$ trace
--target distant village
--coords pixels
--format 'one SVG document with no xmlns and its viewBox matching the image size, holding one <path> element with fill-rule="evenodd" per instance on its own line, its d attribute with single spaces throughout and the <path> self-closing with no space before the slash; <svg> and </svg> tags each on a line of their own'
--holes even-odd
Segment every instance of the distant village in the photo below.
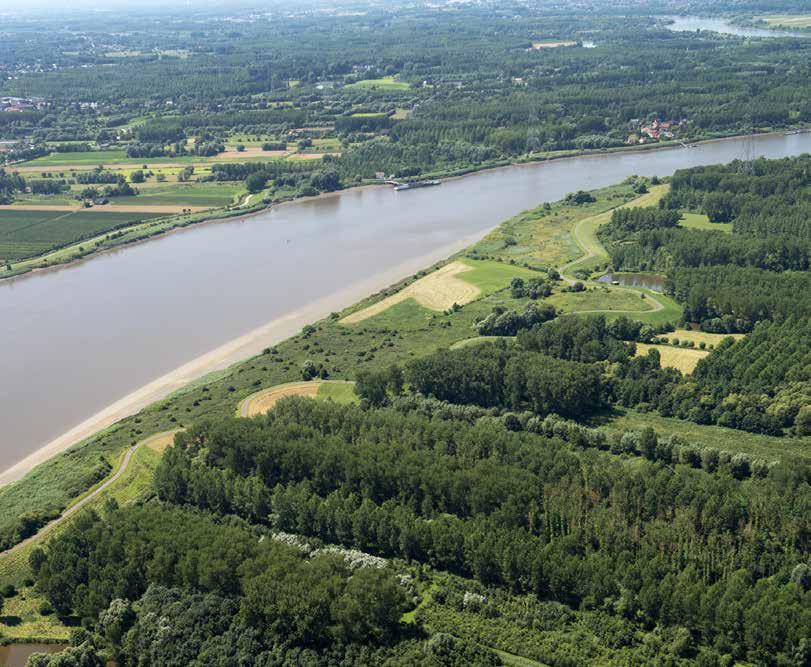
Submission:
<svg viewBox="0 0 811 667">
<path fill-rule="evenodd" d="M 677 121 L 673 120 L 667 121 L 661 121 L 656 119 L 646 125 L 640 119 L 632 119 L 629 124 L 630 133 L 626 141 L 628 145 L 655 143 L 664 140 L 674 139 L 679 132 L 686 126 L 686 120 Z"/>
<path fill-rule="evenodd" d="M 0 97 L 0 111 L 7 112 L 20 112 L 43 109 L 48 106 L 48 102 L 43 98 Z"/>
</svg>

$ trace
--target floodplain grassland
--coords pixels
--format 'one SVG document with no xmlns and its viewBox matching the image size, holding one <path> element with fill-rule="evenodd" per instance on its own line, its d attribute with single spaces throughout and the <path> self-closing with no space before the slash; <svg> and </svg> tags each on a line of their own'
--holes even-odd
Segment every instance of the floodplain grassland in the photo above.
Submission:
<svg viewBox="0 0 811 667">
<path fill-rule="evenodd" d="M 7 642 L 21 641 L 26 642 L 67 642 L 70 637 L 71 628 L 63 624 L 55 613 L 42 614 L 40 609 L 47 599 L 33 586 L 25 586 L 19 585 L 17 589 L 17 594 L 5 600 L 0 621 L 0 638 Z"/>
<path fill-rule="evenodd" d="M 606 251 L 596 234 L 599 227 L 611 220 L 612 210 L 596 215 L 579 219 L 572 229 L 571 234 L 584 253 L 582 257 L 561 267 L 561 271 L 571 272 L 578 269 L 585 270 L 599 270 L 607 267 L 610 260 Z M 631 197 L 628 201 L 621 203 L 620 207 L 636 207 L 640 208 L 656 206 L 669 189 L 669 185 L 665 184 L 651 186 L 649 192 L 637 197 Z"/>
<path fill-rule="evenodd" d="M 594 193 L 597 201 L 576 207 L 568 207 L 547 203 L 519 214 L 509 219 L 472 246 L 471 251 L 474 255 L 495 256 L 501 259 L 539 268 L 563 265 L 582 256 L 583 252 L 572 234 L 573 225 L 584 216 L 598 215 L 612 209 L 633 197 L 630 187 L 620 185 L 599 190 Z"/>
<path fill-rule="evenodd" d="M 69 509 L 84 500 L 81 511 L 90 509 L 101 510 L 105 502 L 111 499 L 120 505 L 128 504 L 145 498 L 152 494 L 152 485 L 156 468 L 164 451 L 174 440 L 176 429 L 151 435 L 137 443 L 131 456 L 127 460 L 125 447 L 108 453 L 105 458 L 113 463 L 107 476 L 100 479 L 86 491 L 71 499 L 65 509 Z M 41 531 L 43 538 L 34 540 L 3 555 L 0 559 L 0 583 L 11 581 L 21 581 L 30 574 L 28 558 L 32 550 L 42 541 L 49 539 L 64 530 L 81 512 L 77 512 L 60 518 L 46 531 Z M 105 481 L 119 473 L 118 478 L 105 486 Z M 13 489 L 18 485 L 10 485 L 0 490 Z"/>
</svg>

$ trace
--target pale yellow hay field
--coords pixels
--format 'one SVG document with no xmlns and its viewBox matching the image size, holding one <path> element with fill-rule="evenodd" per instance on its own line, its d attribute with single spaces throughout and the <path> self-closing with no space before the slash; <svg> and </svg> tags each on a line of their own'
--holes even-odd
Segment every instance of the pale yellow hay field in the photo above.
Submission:
<svg viewBox="0 0 811 667">
<path fill-rule="evenodd" d="M 650 349 L 656 349 L 660 352 L 661 366 L 675 368 L 685 374 L 689 374 L 693 372 L 700 359 L 706 356 L 709 352 L 705 350 L 701 350 L 688 348 L 680 348 L 667 345 L 653 345 L 637 343 L 637 356 L 646 355 Z"/>
<path fill-rule="evenodd" d="M 253 417 L 264 414 L 271 410 L 278 401 L 285 397 L 296 396 L 316 397 L 322 382 L 314 381 L 304 381 L 300 382 L 294 382 L 276 386 L 256 393 L 246 398 L 240 405 L 238 409 L 238 414 L 243 417 Z"/>
<path fill-rule="evenodd" d="M 456 304 L 463 305 L 476 299 L 481 293 L 479 288 L 457 277 L 461 273 L 472 270 L 472 266 L 456 261 L 448 264 L 407 286 L 395 294 L 365 308 L 349 315 L 340 321 L 344 324 L 352 324 L 360 322 L 380 313 L 400 302 L 413 298 L 421 305 L 432 310 L 444 311 Z"/>
<path fill-rule="evenodd" d="M 724 338 L 731 337 L 737 340 L 743 338 L 745 334 L 722 334 L 710 333 L 699 331 L 679 329 L 671 333 L 667 333 L 662 336 L 670 341 L 674 339 L 691 341 L 697 346 L 703 341 L 707 346 L 712 345 L 717 346 Z"/>
<path fill-rule="evenodd" d="M 572 41 L 559 41 L 555 42 L 533 42 L 532 47 L 537 50 L 556 48 L 576 46 L 578 42 Z"/>
</svg>

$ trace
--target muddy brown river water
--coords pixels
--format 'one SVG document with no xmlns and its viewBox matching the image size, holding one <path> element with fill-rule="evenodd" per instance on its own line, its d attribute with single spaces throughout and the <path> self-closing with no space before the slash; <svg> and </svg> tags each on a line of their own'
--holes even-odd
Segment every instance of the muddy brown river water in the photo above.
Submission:
<svg viewBox="0 0 811 667">
<path fill-rule="evenodd" d="M 144 403 L 211 368 L 289 336 L 307 322 L 327 315 L 460 249 L 508 217 L 546 201 L 556 200 L 575 190 L 607 186 L 634 174 L 666 176 L 683 167 L 726 162 L 751 154 L 775 158 L 811 151 L 811 134 L 779 135 L 705 143 L 697 147 L 632 153 L 616 153 L 496 169 L 449 181 L 437 187 L 395 193 L 388 187 L 368 188 L 280 207 L 243 221 L 227 221 L 194 227 L 65 268 L 0 283 L 0 471 L 6 469 L 124 396 L 210 351 L 271 322 L 276 323 L 244 345 L 222 353 L 213 361 L 196 365 L 141 398 Z M 124 403 L 115 416 L 120 417 L 138 403 Z"/>
</svg>

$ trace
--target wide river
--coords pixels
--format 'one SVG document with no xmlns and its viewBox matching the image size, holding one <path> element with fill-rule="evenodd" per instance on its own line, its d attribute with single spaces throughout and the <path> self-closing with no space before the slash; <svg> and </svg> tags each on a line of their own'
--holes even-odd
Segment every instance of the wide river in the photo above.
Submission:
<svg viewBox="0 0 811 667">
<path fill-rule="evenodd" d="M 133 391 L 195 359 L 270 322 L 275 324 L 171 378 L 139 397 L 141 406 L 209 369 L 222 366 L 292 334 L 304 324 L 346 306 L 456 251 L 510 216 L 579 189 L 590 189 L 616 183 L 633 174 L 666 176 L 681 168 L 729 161 L 747 155 L 779 157 L 811 152 L 811 134 L 765 136 L 705 143 L 697 147 L 583 157 L 487 171 L 443 183 L 438 187 L 396 193 L 387 187 L 367 188 L 279 207 L 245 220 L 204 224 L 98 257 L 80 264 L 0 283 L 0 470 L 4 470 Z M 129 401 L 107 421 L 132 411 L 140 403 Z"/>
<path fill-rule="evenodd" d="M 674 21 L 666 26 L 672 30 L 679 32 L 694 32 L 698 30 L 707 31 L 744 37 L 763 37 L 767 38 L 784 37 L 810 37 L 808 33 L 802 33 L 783 30 L 776 30 L 736 25 L 728 19 L 720 17 L 678 16 L 661 17 Z"/>
</svg>

